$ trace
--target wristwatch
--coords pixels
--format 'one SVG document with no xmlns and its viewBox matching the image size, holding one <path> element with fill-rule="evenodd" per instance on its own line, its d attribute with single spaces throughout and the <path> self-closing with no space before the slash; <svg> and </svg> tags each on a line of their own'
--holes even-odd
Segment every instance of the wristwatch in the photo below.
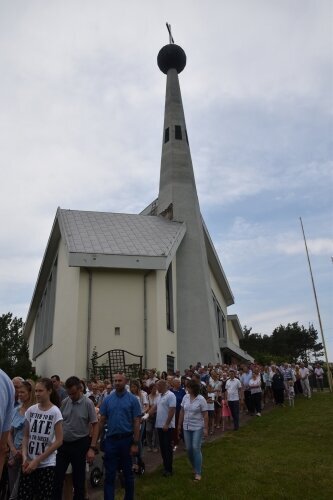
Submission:
<svg viewBox="0 0 333 500">
<path fill-rule="evenodd" d="M 98 452 L 98 448 L 95 446 L 89 446 L 90 450 L 91 448 L 96 454 Z"/>
</svg>

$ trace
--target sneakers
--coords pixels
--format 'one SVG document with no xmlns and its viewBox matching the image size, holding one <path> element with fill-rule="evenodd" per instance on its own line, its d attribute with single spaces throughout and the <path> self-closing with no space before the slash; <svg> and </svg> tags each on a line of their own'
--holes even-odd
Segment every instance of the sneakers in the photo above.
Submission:
<svg viewBox="0 0 333 500">
<path fill-rule="evenodd" d="M 156 453 L 157 451 L 158 453 L 158 448 L 153 448 L 153 450 L 152 451 Z"/>
<path fill-rule="evenodd" d="M 257 413 L 256 414 L 257 417 L 261 417 L 261 413 L 259 412 Z"/>
</svg>

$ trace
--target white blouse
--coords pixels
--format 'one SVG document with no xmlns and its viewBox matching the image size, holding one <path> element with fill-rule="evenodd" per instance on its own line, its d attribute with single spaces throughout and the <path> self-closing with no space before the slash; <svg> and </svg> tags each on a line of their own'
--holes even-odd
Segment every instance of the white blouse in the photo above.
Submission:
<svg viewBox="0 0 333 500">
<path fill-rule="evenodd" d="M 204 423 L 203 412 L 208 410 L 207 402 L 203 396 L 199 395 L 191 401 L 190 394 L 186 394 L 183 399 L 181 405 L 184 411 L 183 430 L 198 430 L 204 427 Z"/>
</svg>

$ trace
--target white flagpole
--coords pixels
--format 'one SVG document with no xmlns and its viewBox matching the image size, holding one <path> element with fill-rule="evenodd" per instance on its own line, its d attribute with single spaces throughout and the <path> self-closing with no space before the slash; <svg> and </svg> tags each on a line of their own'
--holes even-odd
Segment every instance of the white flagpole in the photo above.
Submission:
<svg viewBox="0 0 333 500">
<path fill-rule="evenodd" d="M 309 256 L 307 244 L 304 230 L 301 216 L 300 218 L 301 226 L 304 240 L 305 246 L 308 262 L 310 273 L 315 300 L 320 328 L 322 340 L 322 344 L 323 344 L 326 362 L 327 368 L 327 375 L 329 386 L 330 392 L 332 392 L 332 377 L 329 365 L 326 347 L 323 329 L 321 319 L 316 291 L 315 286 L 312 270 Z"/>
</svg>

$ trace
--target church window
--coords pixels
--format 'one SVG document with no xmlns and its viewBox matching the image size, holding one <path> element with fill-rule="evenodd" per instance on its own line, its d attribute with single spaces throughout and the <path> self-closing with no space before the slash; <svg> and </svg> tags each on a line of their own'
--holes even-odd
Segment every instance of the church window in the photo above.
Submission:
<svg viewBox="0 0 333 500">
<path fill-rule="evenodd" d="M 52 345 L 53 341 L 53 328 L 55 304 L 57 267 L 57 258 L 54 263 L 41 299 L 36 317 L 34 342 L 33 355 L 33 359 L 34 359 Z"/>
<path fill-rule="evenodd" d="M 171 263 L 166 274 L 165 282 L 166 290 L 166 319 L 167 329 L 173 332 L 174 332 L 174 318 L 173 295 L 172 272 L 172 265 Z"/>
<path fill-rule="evenodd" d="M 182 135 L 181 126 L 177 125 L 175 127 L 175 139 L 180 140 L 182 140 Z"/>
<path fill-rule="evenodd" d="M 169 127 L 165 129 L 164 142 L 165 143 L 167 143 L 169 140 Z"/>
<path fill-rule="evenodd" d="M 217 324 L 218 334 L 219 338 L 223 337 L 221 338 L 227 339 L 226 325 L 226 321 L 225 316 L 219 303 L 216 298 L 216 297 L 213 292 L 213 301 L 216 320 Z"/>
<path fill-rule="evenodd" d="M 171 372 L 173 373 L 175 369 L 175 360 L 174 356 L 168 355 L 167 356 L 167 371 L 168 373 Z"/>
</svg>

